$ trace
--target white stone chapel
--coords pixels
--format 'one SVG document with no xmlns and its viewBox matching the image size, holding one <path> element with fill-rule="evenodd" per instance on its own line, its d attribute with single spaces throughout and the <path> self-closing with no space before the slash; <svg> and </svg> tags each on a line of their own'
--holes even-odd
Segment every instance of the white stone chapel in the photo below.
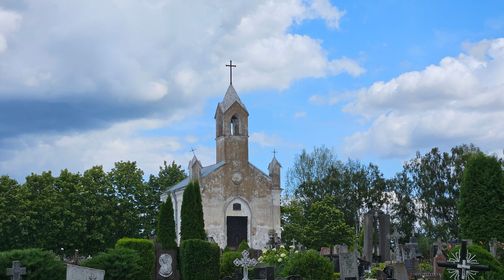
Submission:
<svg viewBox="0 0 504 280">
<path fill-rule="evenodd" d="M 216 146 L 216 163 L 212 165 L 203 167 L 195 155 L 189 163 L 189 177 L 169 188 L 162 195 L 160 200 L 165 201 L 170 194 L 174 207 L 176 230 L 179 239 L 181 221 L 180 216 L 183 192 L 190 180 L 198 180 L 201 192 L 206 234 L 211 238 L 223 249 L 227 246 L 236 248 L 242 240 L 247 240 L 250 247 L 256 249 L 261 249 L 265 247 L 269 239 L 269 232 L 275 231 L 280 237 L 280 172 L 281 166 L 274 156 L 268 167 L 268 175 L 249 162 L 248 131 L 248 121 L 249 113 L 233 87 L 231 81 L 224 98 L 217 106 L 215 114 Z"/>
</svg>

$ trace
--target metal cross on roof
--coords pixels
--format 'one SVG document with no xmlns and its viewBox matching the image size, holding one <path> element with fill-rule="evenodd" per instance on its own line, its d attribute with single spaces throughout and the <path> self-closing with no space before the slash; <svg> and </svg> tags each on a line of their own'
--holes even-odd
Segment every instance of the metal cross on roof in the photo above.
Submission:
<svg viewBox="0 0 504 280">
<path fill-rule="evenodd" d="M 190 150 L 193 154 L 195 157 L 195 151 L 198 149 L 196 149 L 192 147 L 191 146 L 191 150 Z"/>
<path fill-rule="evenodd" d="M 22 279 L 22 275 L 26 275 L 26 269 L 25 267 L 21 267 L 21 265 L 20 261 L 13 261 L 12 264 L 12 268 L 7 268 L 6 274 L 7 276 L 11 276 L 11 280 L 20 280 Z"/>
<path fill-rule="evenodd" d="M 272 153 L 273 153 L 275 158 L 276 154 L 277 153 L 278 153 L 275 148 Z"/>
<path fill-rule="evenodd" d="M 230 60 L 230 64 L 225 64 L 227 65 L 225 66 L 230 68 L 230 84 L 232 84 L 232 68 L 237 66 L 232 64 L 232 60 Z"/>
<path fill-rule="evenodd" d="M 250 258 L 249 259 L 249 254 L 248 250 L 244 250 L 242 253 L 242 258 L 240 259 L 235 259 L 233 262 L 235 266 L 239 266 L 243 267 L 243 279 L 241 280 L 249 280 L 248 277 L 248 268 L 250 267 L 254 267 L 258 263 L 256 259 Z"/>
<path fill-rule="evenodd" d="M 451 278 L 457 280 L 466 280 L 475 279 L 474 277 L 478 271 L 488 271 L 489 267 L 485 265 L 480 265 L 475 258 L 475 256 L 468 252 L 467 247 L 467 241 L 462 241 L 461 249 L 457 252 L 446 262 L 437 262 L 438 266 L 447 268 Z"/>
</svg>

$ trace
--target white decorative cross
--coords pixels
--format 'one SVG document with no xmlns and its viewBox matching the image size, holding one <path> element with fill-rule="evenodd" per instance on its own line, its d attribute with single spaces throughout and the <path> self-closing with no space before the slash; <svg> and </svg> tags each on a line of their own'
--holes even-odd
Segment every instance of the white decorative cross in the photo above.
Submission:
<svg viewBox="0 0 504 280">
<path fill-rule="evenodd" d="M 22 275 L 26 275 L 26 269 L 25 267 L 21 267 L 21 265 L 20 261 L 13 261 L 12 264 L 12 268 L 7 268 L 6 275 L 11 277 L 12 280 L 20 280 L 22 279 Z"/>
<path fill-rule="evenodd" d="M 248 250 L 244 250 L 242 253 L 242 258 L 240 259 L 235 259 L 233 263 L 234 263 L 235 266 L 243 267 L 243 279 L 241 280 L 249 280 L 248 277 L 248 269 L 249 267 L 253 267 L 258 264 L 257 260 L 253 259 L 254 258 L 249 258 L 249 254 Z"/>
</svg>

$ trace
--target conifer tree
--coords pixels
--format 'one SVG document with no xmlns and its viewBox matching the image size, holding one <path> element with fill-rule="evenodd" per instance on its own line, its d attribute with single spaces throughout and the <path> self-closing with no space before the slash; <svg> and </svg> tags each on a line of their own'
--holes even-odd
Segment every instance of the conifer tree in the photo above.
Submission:
<svg viewBox="0 0 504 280">
<path fill-rule="evenodd" d="M 181 240 L 196 239 L 206 240 L 206 234 L 204 228 L 204 222 L 202 204 L 200 190 L 199 185 L 197 181 L 192 181 L 184 190 L 181 213 Z"/>
<path fill-rule="evenodd" d="M 161 244 L 162 248 L 168 250 L 177 248 L 176 239 L 175 225 L 173 207 L 172 201 L 170 196 L 168 196 L 165 203 L 161 204 L 158 218 L 157 231 L 157 238 L 159 243 Z"/>
<path fill-rule="evenodd" d="M 486 243 L 493 238 L 502 238 L 504 235 L 504 188 L 503 181 L 504 177 L 501 165 L 495 157 L 489 156 L 479 153 L 470 158 L 465 168 L 460 193 L 459 213 L 461 230 L 463 238 L 472 239 L 473 241 Z"/>
</svg>

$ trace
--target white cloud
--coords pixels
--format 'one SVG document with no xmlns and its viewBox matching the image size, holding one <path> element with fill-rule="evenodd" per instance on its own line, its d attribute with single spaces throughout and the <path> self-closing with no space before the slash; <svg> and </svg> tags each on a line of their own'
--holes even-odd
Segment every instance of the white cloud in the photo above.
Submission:
<svg viewBox="0 0 504 280">
<path fill-rule="evenodd" d="M 347 152 L 352 153 L 374 153 L 384 157 L 409 155 L 416 150 L 428 148 L 435 146 L 447 148 L 464 143 L 473 143 L 487 150 L 501 149 L 504 142 L 504 94 L 504 84 L 501 79 L 504 75 L 504 38 L 492 40 L 486 40 L 466 46 L 466 51 L 456 57 L 446 57 L 437 65 L 430 65 L 421 71 L 407 72 L 387 82 L 378 82 L 357 92 L 356 100 L 347 105 L 345 111 L 362 116 L 370 123 L 369 129 L 354 134 L 347 138 Z"/>
<path fill-rule="evenodd" d="M 301 118 L 305 118 L 307 116 L 307 112 L 303 111 L 299 111 L 294 113 L 294 118 L 298 119 Z"/>
<path fill-rule="evenodd" d="M 275 147 L 280 146 L 282 142 L 280 138 L 278 136 L 274 135 L 269 135 L 264 132 L 253 132 L 250 136 L 250 141 L 259 145 L 263 147 Z"/>
<path fill-rule="evenodd" d="M 7 36 L 11 33 L 18 29 L 20 23 L 22 19 L 22 16 L 15 12 L 6 10 L 0 7 L 0 54 L 6 51 L 8 47 L 7 40 Z"/>
</svg>

